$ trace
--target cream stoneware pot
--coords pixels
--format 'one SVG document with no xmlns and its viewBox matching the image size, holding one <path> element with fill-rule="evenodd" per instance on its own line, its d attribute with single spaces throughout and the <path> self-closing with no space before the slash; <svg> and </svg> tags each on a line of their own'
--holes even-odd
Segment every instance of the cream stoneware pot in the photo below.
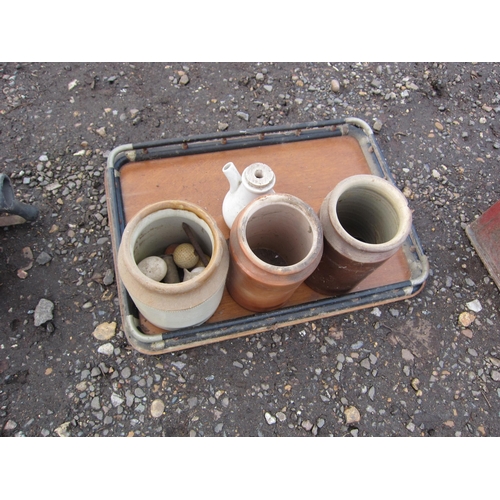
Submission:
<svg viewBox="0 0 500 500">
<path fill-rule="evenodd" d="M 227 244 L 214 219 L 197 205 L 183 201 L 174 200 L 155 203 L 142 209 L 126 225 L 118 252 L 117 266 L 118 274 L 131 298 L 142 315 L 154 325 L 167 331 L 202 324 L 211 317 L 219 305 L 225 288 L 225 282 L 229 265 L 229 253 Z M 168 283 L 158 282 L 145 276 L 138 268 L 138 263 L 148 256 L 161 255 L 169 244 L 189 242 L 188 238 L 183 228 L 183 222 L 189 225 L 203 251 L 210 259 L 205 269 L 188 280 L 180 283 Z"/>
</svg>

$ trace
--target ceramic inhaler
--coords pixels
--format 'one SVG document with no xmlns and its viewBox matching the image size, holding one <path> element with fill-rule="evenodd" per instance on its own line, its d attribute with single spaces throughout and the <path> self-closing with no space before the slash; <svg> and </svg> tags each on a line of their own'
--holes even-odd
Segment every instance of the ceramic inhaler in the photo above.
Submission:
<svg viewBox="0 0 500 500">
<path fill-rule="evenodd" d="M 223 217 L 227 226 L 231 228 L 233 223 L 239 212 L 253 200 L 262 195 L 274 193 L 273 187 L 274 187 L 276 180 L 275 174 L 269 166 L 261 162 L 254 163 L 245 168 L 241 176 L 233 162 L 229 162 L 223 167 L 222 171 L 228 180 L 229 184 L 229 189 L 223 201 L 222 209 Z"/>
</svg>

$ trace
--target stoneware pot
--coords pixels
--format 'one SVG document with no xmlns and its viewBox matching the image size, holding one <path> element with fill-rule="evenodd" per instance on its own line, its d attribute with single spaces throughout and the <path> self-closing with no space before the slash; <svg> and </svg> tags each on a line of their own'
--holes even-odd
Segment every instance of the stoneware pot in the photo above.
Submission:
<svg viewBox="0 0 500 500">
<path fill-rule="evenodd" d="M 147 206 L 136 214 L 125 227 L 118 253 L 117 265 L 118 273 L 131 298 L 142 315 L 155 326 L 167 330 L 172 330 L 201 324 L 210 318 L 220 304 L 224 290 L 229 264 L 229 253 L 227 244 L 214 219 L 200 207 L 187 201 L 164 201 Z M 153 255 L 161 255 L 169 244 L 190 242 L 183 228 L 183 222 L 191 227 L 198 242 L 205 254 L 210 256 L 210 261 L 204 270 L 187 281 L 178 283 L 167 283 L 157 282 L 145 276 L 136 265 L 144 258 Z"/>
<path fill-rule="evenodd" d="M 325 241 L 322 259 L 314 273 L 307 279 L 306 284 L 314 290 L 323 294 L 333 296 L 348 292 L 378 267 L 398 251 L 406 239 L 411 229 L 412 217 L 405 196 L 389 181 L 373 175 L 355 175 L 342 180 L 325 198 L 320 209 L 320 218 L 323 228 Z"/>
<path fill-rule="evenodd" d="M 228 292 L 237 303 L 248 310 L 259 312 L 268 311 L 281 307 L 310 274 L 314 271 L 320 260 L 323 248 L 323 233 L 319 219 L 311 207 L 299 199 L 289 194 L 268 194 L 254 200 L 241 210 L 233 223 L 230 234 L 230 267 L 227 282 Z"/>
</svg>

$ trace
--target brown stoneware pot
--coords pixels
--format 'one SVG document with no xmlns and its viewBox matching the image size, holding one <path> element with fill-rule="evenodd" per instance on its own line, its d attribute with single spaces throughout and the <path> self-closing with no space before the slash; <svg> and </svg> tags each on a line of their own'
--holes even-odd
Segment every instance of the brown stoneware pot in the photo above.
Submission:
<svg viewBox="0 0 500 500">
<path fill-rule="evenodd" d="M 375 175 L 355 175 L 342 180 L 325 198 L 320 209 L 320 218 L 323 228 L 325 241 L 322 259 L 314 273 L 306 280 L 306 284 L 314 290 L 325 295 L 334 296 L 344 294 L 353 288 L 384 262 L 398 251 L 408 236 L 411 229 L 412 217 L 405 197 L 392 183 Z"/>
<path fill-rule="evenodd" d="M 276 309 L 284 305 L 294 292 L 315 269 L 321 258 L 323 247 L 323 232 L 319 219 L 311 207 L 298 198 L 288 194 L 268 194 L 253 200 L 239 213 L 231 228 L 229 245 L 230 259 L 229 271 L 226 285 L 231 296 L 241 306 L 251 311 L 262 312 Z"/>
</svg>

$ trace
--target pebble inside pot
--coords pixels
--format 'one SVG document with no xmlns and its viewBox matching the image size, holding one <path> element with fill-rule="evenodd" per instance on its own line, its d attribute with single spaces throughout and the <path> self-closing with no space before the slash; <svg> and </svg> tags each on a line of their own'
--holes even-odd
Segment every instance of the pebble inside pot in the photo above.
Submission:
<svg viewBox="0 0 500 500">
<path fill-rule="evenodd" d="M 229 252 L 223 236 L 214 219 L 199 206 L 185 201 L 172 200 L 159 202 L 145 207 L 130 220 L 125 228 L 119 249 L 117 263 L 118 273 L 129 295 L 142 315 L 155 326 L 166 330 L 173 330 L 202 324 L 211 317 L 219 305 L 223 295 L 229 264 Z M 164 283 L 148 277 L 140 270 L 138 264 L 148 257 L 161 255 L 169 245 L 186 243 L 190 242 L 185 230 L 187 224 L 203 253 L 210 257 L 207 265 L 202 271 L 192 276 L 189 280 L 176 283 Z"/>
</svg>

